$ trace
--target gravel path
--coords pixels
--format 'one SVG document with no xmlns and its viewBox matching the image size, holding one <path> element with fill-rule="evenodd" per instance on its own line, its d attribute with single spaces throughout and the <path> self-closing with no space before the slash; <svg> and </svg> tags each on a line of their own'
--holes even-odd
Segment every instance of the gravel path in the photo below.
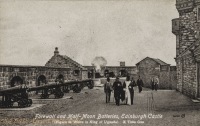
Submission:
<svg viewBox="0 0 200 126">
<path fill-rule="evenodd" d="M 111 103 L 105 104 L 105 95 L 102 87 L 96 87 L 91 90 L 84 88 L 81 93 L 69 93 L 65 95 L 70 96 L 74 99 L 63 99 L 52 101 L 47 102 L 47 105 L 38 110 L 33 113 L 20 114 L 21 118 L 29 119 L 24 125 L 31 126 L 46 125 L 50 126 L 63 125 L 72 126 L 78 125 L 82 126 L 83 125 L 108 125 L 113 126 L 120 125 L 143 125 L 152 126 L 156 125 L 161 126 L 174 126 L 191 126 L 200 126 L 200 103 L 193 103 L 190 99 L 178 92 L 169 90 L 160 90 L 156 92 L 146 89 L 142 93 L 138 93 L 136 88 L 134 100 L 134 105 L 130 106 L 121 104 L 120 106 L 116 106 L 113 100 L 113 94 L 112 92 Z M 53 117 L 53 119 L 32 119 L 38 114 L 38 117 L 43 117 L 40 115 L 45 115 L 46 117 Z M 22 125 L 21 123 L 14 123 L 17 125 Z M 71 118 L 67 117 L 71 116 Z"/>
</svg>

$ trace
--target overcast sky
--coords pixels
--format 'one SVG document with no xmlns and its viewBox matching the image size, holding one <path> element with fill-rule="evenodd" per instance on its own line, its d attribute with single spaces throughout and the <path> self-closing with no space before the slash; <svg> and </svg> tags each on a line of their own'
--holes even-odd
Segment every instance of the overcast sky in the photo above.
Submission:
<svg viewBox="0 0 200 126">
<path fill-rule="evenodd" d="M 175 65 L 176 45 L 176 39 L 172 32 L 171 20 L 178 17 L 178 13 L 175 7 L 175 0 L 140 0 L 108 1 L 94 1 L 90 0 L 86 1 L 52 1 L 39 0 L 35 1 L 16 1 L 12 2 L 2 1 L 0 3 L 0 64 L 33 65 L 44 65 L 53 55 L 55 47 L 58 47 L 61 55 L 66 55 L 70 57 L 83 65 L 91 65 L 92 60 L 97 56 L 104 56 L 108 63 L 107 65 L 119 65 L 119 61 L 125 61 L 127 66 L 134 65 L 142 59 L 148 56 L 154 58 L 158 58 L 170 64 Z"/>
</svg>

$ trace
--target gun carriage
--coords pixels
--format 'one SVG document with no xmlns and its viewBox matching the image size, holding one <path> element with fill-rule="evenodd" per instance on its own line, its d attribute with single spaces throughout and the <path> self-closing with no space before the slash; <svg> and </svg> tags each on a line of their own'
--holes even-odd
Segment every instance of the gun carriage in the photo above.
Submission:
<svg viewBox="0 0 200 126">
<path fill-rule="evenodd" d="M 0 95 L 2 98 L 2 100 L 0 100 L 0 107 L 3 108 L 13 107 L 13 105 L 16 101 L 18 103 L 18 107 L 28 107 L 32 105 L 32 100 L 28 98 L 28 94 L 27 89 L 29 89 L 25 86 L 26 87 L 20 86 L 18 87 L 13 87 L 8 89 L 0 90 Z"/>
<path fill-rule="evenodd" d="M 86 80 L 76 81 L 71 81 L 65 82 L 59 81 L 52 84 L 48 84 L 40 86 L 32 87 L 29 88 L 25 86 L 21 85 L 17 87 L 7 88 L 9 89 L 0 90 L 0 96 L 2 96 L 2 102 L 0 99 L 0 107 L 7 107 L 5 108 L 13 107 L 14 102 L 16 102 L 18 103 L 18 107 L 28 107 L 32 105 L 32 100 L 28 98 L 28 92 L 35 91 L 41 91 L 42 94 L 40 96 L 41 99 L 45 99 L 49 98 L 49 95 L 53 94 L 57 100 L 57 98 L 61 98 L 64 96 L 64 92 L 67 93 L 71 90 L 73 90 L 73 92 L 78 93 L 86 86 L 90 89 L 92 89 L 94 86 L 93 80 L 89 79 Z"/>
</svg>

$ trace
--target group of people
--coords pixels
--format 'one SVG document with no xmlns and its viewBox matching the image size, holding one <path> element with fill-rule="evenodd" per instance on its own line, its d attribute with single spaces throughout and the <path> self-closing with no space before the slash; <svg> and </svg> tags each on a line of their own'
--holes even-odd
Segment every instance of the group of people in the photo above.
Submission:
<svg viewBox="0 0 200 126">
<path fill-rule="evenodd" d="M 152 90 L 153 90 L 157 91 L 158 87 L 159 81 L 158 77 L 153 77 L 151 78 L 151 82 Z"/>
<path fill-rule="evenodd" d="M 104 91 L 106 94 L 106 103 L 110 102 L 110 100 L 111 92 L 114 91 L 114 96 L 116 105 L 120 106 L 120 99 L 122 102 L 126 102 L 126 104 L 131 105 L 133 105 L 134 91 L 134 87 L 138 85 L 139 93 L 141 93 L 143 85 L 143 82 L 141 78 L 140 79 L 140 75 L 136 83 L 135 82 L 133 78 L 130 81 L 130 76 L 127 76 L 126 79 L 127 80 L 123 82 L 123 85 L 122 83 L 117 76 L 116 79 L 114 83 L 112 84 L 114 85 L 111 84 L 110 79 L 108 76 L 107 81 L 104 85 Z"/>
</svg>

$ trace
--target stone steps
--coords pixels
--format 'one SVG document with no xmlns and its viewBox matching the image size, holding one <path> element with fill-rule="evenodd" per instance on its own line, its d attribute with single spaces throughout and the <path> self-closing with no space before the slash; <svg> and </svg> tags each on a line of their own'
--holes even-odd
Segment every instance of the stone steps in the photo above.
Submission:
<svg viewBox="0 0 200 126">
<path fill-rule="evenodd" d="M 200 103 L 200 98 L 196 98 L 198 99 L 192 99 L 192 102 L 196 103 Z"/>
</svg>

